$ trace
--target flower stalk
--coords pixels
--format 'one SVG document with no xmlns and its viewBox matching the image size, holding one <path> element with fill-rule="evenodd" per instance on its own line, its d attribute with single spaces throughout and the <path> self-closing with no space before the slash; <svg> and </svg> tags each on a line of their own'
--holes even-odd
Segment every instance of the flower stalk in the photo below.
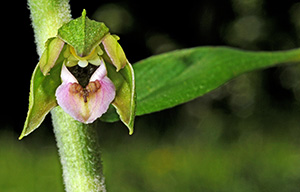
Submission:
<svg viewBox="0 0 300 192">
<path fill-rule="evenodd" d="M 28 0 L 28 5 L 30 10 L 30 14 L 34 31 L 35 40 L 37 48 L 37 52 L 40 57 L 43 53 L 45 42 L 51 37 L 55 37 L 57 34 L 57 30 L 65 23 L 71 20 L 71 13 L 69 4 L 69 0 Z"/>
<path fill-rule="evenodd" d="M 63 111 L 61 107 L 57 107 L 52 110 L 52 116 L 54 131 L 56 137 L 57 143 L 59 150 L 60 158 L 63 169 L 63 174 L 65 186 L 67 192 L 81 192 L 85 191 L 94 192 L 105 192 L 104 177 L 102 171 L 101 155 L 99 148 L 97 144 L 96 130 L 93 124 L 84 124 L 80 122 L 75 120 L 70 116 Z"/>
<path fill-rule="evenodd" d="M 55 136 L 57 141 L 61 163 L 63 168 L 63 172 L 65 187 L 67 192 L 79 192 L 83 191 L 96 192 L 105 191 L 104 180 L 102 173 L 102 169 L 101 158 L 95 132 L 92 125 L 84 124 L 75 120 L 62 110 L 60 106 L 57 106 L 51 111 Z M 68 0 L 28 0 L 35 37 L 38 55 L 41 57 L 44 50 L 45 43 L 48 39 L 57 35 L 57 31 L 62 25 L 71 20 L 70 8 Z M 24 135 L 22 133 L 21 139 Z"/>
</svg>

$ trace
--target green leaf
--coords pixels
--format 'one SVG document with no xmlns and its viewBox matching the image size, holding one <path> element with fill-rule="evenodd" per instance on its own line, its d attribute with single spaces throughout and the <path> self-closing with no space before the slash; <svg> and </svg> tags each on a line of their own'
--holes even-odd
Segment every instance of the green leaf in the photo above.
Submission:
<svg viewBox="0 0 300 192">
<path fill-rule="evenodd" d="M 300 49 L 286 51 L 270 52 L 256 52 L 246 51 L 225 47 L 198 47 L 196 48 L 184 49 L 150 57 L 146 59 L 133 64 L 136 81 L 137 103 L 137 115 L 147 114 L 165 109 L 187 102 L 213 90 L 227 82 L 231 79 L 249 71 L 270 67 L 279 64 L 287 62 L 300 62 Z M 114 115 L 108 114 L 112 119 L 104 119 L 107 121 L 112 121 L 117 120 Z"/>
<path fill-rule="evenodd" d="M 46 44 L 45 48 L 46 47 L 40 59 L 39 64 L 41 70 L 43 74 L 43 75 L 47 75 L 47 74 L 50 70 L 55 64 L 62 50 L 64 45 L 64 41 L 57 37 L 55 37 L 47 40 Z"/>
<path fill-rule="evenodd" d="M 56 89 L 61 83 L 60 77 L 61 69 L 62 65 L 56 65 L 50 70 L 51 75 L 44 76 L 40 69 L 39 65 L 37 65 L 32 75 L 30 86 L 29 107 L 26 120 L 24 126 L 23 130 L 19 139 L 21 139 L 29 134 L 37 128 L 41 124 L 45 117 L 50 111 L 54 107 L 57 105 L 55 94 Z M 57 63 L 62 63 L 63 58 L 61 55 L 57 61 Z"/>
<path fill-rule="evenodd" d="M 134 120 L 135 116 L 136 104 L 136 98 L 135 87 L 134 72 L 130 63 L 127 63 L 124 68 L 117 72 L 116 71 L 114 66 L 110 64 L 107 64 L 108 77 L 112 80 L 116 88 L 116 96 L 112 104 L 115 107 L 118 114 L 122 122 L 128 127 L 130 136 L 133 132 Z M 109 108 L 109 112 L 105 113 L 107 114 L 101 117 L 101 119 L 105 121 L 109 121 L 109 119 L 116 119 L 117 117 L 114 110 L 110 109 Z"/>
<path fill-rule="evenodd" d="M 67 23 L 62 26 L 58 31 L 58 36 L 62 39 L 68 44 L 72 46 L 75 50 L 77 55 L 81 57 L 83 57 L 89 55 L 94 48 L 99 45 L 104 36 L 108 34 L 109 30 L 105 25 L 104 23 L 91 20 L 87 17 L 86 16 L 86 11 L 84 10 L 83 9 L 82 16 Z"/>
</svg>

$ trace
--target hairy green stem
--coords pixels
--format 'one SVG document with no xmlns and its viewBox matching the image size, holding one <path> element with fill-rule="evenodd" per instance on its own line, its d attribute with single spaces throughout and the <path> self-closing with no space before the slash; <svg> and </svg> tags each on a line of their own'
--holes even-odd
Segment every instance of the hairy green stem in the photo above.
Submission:
<svg viewBox="0 0 300 192">
<path fill-rule="evenodd" d="M 62 166 L 65 186 L 67 192 L 105 192 L 104 179 L 102 172 L 101 158 L 97 142 L 95 131 L 91 125 L 86 125 L 75 120 L 66 113 L 59 107 L 57 107 L 51 111 L 55 135 L 56 139 Z M 35 34 L 35 39 L 39 56 L 41 56 L 44 49 L 44 45 L 47 40 L 48 39 L 57 35 L 57 30 L 65 23 L 71 20 L 69 0 L 28 0 L 28 4 L 30 9 L 33 29 Z"/>
<path fill-rule="evenodd" d="M 70 11 L 69 0 L 28 0 L 28 3 L 31 15 L 32 24 L 34 31 L 38 55 L 41 56 L 44 49 L 45 42 L 51 37 L 55 37 L 57 34 L 57 30 L 65 23 L 71 20 L 71 15 Z"/>
<path fill-rule="evenodd" d="M 97 146 L 95 128 L 91 125 L 86 125 L 79 122 L 75 120 L 64 112 L 60 107 L 56 107 L 56 108 L 52 110 L 52 114 L 53 124 L 62 165 L 65 185 L 68 192 L 92 192 L 105 191 L 104 180 L 102 173 L 102 166 L 100 158 L 100 151 Z"/>
</svg>

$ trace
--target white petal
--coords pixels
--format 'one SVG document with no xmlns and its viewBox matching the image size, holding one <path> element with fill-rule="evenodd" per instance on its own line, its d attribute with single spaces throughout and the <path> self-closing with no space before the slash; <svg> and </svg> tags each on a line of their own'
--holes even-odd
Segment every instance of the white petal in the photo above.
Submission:
<svg viewBox="0 0 300 192">
<path fill-rule="evenodd" d="M 93 81 L 102 79 L 107 75 L 107 71 L 104 63 L 102 59 L 101 62 L 102 63 L 98 68 L 93 74 L 90 79 L 90 81 Z"/>
<path fill-rule="evenodd" d="M 64 83 L 78 83 L 78 81 L 77 80 L 67 68 L 67 67 L 63 64 L 61 72 L 61 78 Z"/>
</svg>

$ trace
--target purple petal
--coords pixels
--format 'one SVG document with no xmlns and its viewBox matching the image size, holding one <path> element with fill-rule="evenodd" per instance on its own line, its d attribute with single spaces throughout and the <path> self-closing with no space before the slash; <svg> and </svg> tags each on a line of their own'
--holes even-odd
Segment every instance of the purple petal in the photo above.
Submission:
<svg viewBox="0 0 300 192">
<path fill-rule="evenodd" d="M 76 79 L 69 71 L 64 65 L 62 69 L 61 76 L 63 83 L 57 88 L 56 93 L 57 101 L 64 111 L 77 120 L 84 123 L 91 123 L 101 116 L 106 112 L 110 104 L 115 98 L 115 88 L 113 84 L 110 79 L 106 76 L 107 72 L 104 64 L 102 64 L 94 73 L 91 78 L 89 84 L 84 88 L 80 85 L 78 83 Z"/>
</svg>

